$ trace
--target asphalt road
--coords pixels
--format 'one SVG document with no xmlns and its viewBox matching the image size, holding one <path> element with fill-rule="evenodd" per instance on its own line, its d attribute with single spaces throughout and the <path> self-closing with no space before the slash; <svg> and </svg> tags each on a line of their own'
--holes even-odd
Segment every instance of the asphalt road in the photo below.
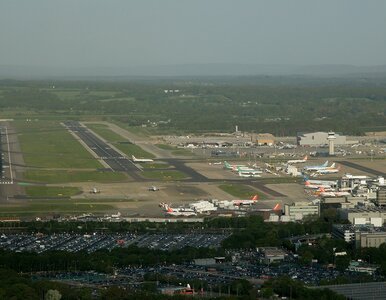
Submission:
<svg viewBox="0 0 386 300">
<path fill-rule="evenodd" d="M 101 159 L 110 167 L 112 171 L 122 172 L 126 172 L 136 180 L 142 180 L 144 179 L 137 174 L 138 168 L 132 161 L 122 155 L 114 149 L 110 147 L 107 143 L 103 141 L 78 122 L 70 121 L 64 122 L 64 124 L 68 130 L 72 131 L 76 135 Z"/>
<path fill-rule="evenodd" d="M 373 175 L 386 177 L 386 173 L 375 170 L 358 164 L 352 162 L 346 161 L 340 161 L 339 163 L 346 166 L 362 171 Z"/>
<path fill-rule="evenodd" d="M 149 181 L 138 174 L 139 169 L 137 167 L 131 160 L 123 156 L 118 152 L 112 148 L 105 142 L 99 138 L 85 127 L 78 122 L 72 121 L 66 121 L 64 124 L 68 130 L 72 131 L 76 135 L 94 152 L 96 156 L 103 160 L 114 171 L 127 173 L 136 180 L 141 181 Z M 189 179 L 183 180 L 183 182 L 216 182 L 241 183 L 241 181 L 217 179 L 210 179 L 191 168 L 186 165 L 184 159 L 160 159 L 173 166 L 178 170 L 184 173 L 190 177 Z M 256 187 L 269 195 L 276 197 L 285 197 L 284 195 L 277 192 L 256 181 L 256 179 L 242 180 L 242 184 L 249 184 Z"/>
</svg>

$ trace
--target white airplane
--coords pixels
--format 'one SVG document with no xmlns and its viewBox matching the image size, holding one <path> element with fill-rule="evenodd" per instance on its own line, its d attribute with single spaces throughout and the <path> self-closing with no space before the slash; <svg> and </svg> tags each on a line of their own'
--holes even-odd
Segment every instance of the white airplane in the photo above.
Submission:
<svg viewBox="0 0 386 300">
<path fill-rule="evenodd" d="M 228 163 L 227 161 L 224 161 L 224 168 L 227 169 L 231 170 L 235 170 L 240 167 L 246 167 L 246 165 L 239 165 L 233 164 L 233 165 Z"/>
<path fill-rule="evenodd" d="M 317 170 L 316 172 L 319 174 L 329 174 L 338 173 L 340 171 L 340 167 L 335 168 L 335 164 L 334 162 L 331 166 L 325 169 Z"/>
<path fill-rule="evenodd" d="M 119 212 L 116 213 L 118 214 L 112 214 L 111 217 L 114 218 L 120 218 L 121 217 L 121 213 Z"/>
<path fill-rule="evenodd" d="M 93 187 L 91 191 L 90 192 L 90 193 L 95 194 L 100 193 L 100 189 L 99 191 L 96 187 Z"/>
<path fill-rule="evenodd" d="M 159 191 L 159 188 L 155 186 L 152 186 L 147 189 L 150 191 Z"/>
<path fill-rule="evenodd" d="M 321 165 L 307 166 L 304 167 L 304 170 L 309 171 L 315 171 L 323 169 L 326 169 L 328 166 L 328 161 L 325 162 L 325 163 Z"/>
<path fill-rule="evenodd" d="M 152 162 L 155 160 L 151 159 L 139 158 L 140 159 L 136 158 L 133 154 L 132 157 L 133 162 Z"/>
<path fill-rule="evenodd" d="M 250 199 L 248 200 L 231 200 L 232 204 L 236 206 L 245 205 L 251 205 L 257 202 L 259 198 L 259 197 L 257 194 L 255 195 Z"/>
<path fill-rule="evenodd" d="M 257 171 L 260 172 L 260 173 L 256 173 L 249 171 L 244 171 L 242 172 L 238 172 L 238 176 L 242 177 L 255 178 L 261 177 L 261 175 L 259 175 L 261 172 L 262 171 Z"/>
<path fill-rule="evenodd" d="M 287 161 L 287 164 L 293 164 L 300 163 L 304 163 L 308 160 L 308 156 L 306 155 L 303 159 L 299 160 L 291 160 Z"/>
<path fill-rule="evenodd" d="M 337 181 L 335 180 L 336 181 L 322 180 L 312 180 L 310 179 L 306 176 L 304 176 L 303 179 L 304 181 L 308 181 L 311 184 L 317 184 L 315 185 L 319 184 L 323 185 L 323 184 L 332 186 L 336 186 L 337 185 Z"/>
</svg>

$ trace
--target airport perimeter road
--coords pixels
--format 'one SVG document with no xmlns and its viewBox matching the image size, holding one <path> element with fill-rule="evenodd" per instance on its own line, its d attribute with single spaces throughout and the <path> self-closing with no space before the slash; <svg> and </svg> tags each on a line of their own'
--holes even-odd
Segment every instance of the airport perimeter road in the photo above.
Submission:
<svg viewBox="0 0 386 300">
<path fill-rule="evenodd" d="M 137 166 L 130 160 L 115 150 L 111 148 L 108 144 L 96 136 L 85 127 L 78 122 L 72 121 L 64 122 L 64 126 L 73 133 L 80 138 L 85 145 L 96 154 L 96 156 L 104 161 L 113 171 L 122 172 L 126 172 L 136 180 L 144 180 L 136 173 L 138 170 Z"/>
<path fill-rule="evenodd" d="M 346 166 L 362 171 L 373 175 L 386 177 L 386 173 L 375 170 L 358 164 L 352 162 L 346 161 L 340 161 L 339 163 Z"/>
</svg>

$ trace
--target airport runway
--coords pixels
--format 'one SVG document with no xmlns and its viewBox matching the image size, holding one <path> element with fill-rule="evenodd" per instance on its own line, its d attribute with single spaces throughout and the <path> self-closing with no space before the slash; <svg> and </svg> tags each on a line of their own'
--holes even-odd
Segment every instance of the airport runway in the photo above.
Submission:
<svg viewBox="0 0 386 300">
<path fill-rule="evenodd" d="M 178 170 L 184 173 L 191 178 L 181 181 L 186 182 L 197 182 L 208 183 L 206 182 L 215 183 L 220 183 L 241 184 L 245 184 L 250 185 L 273 197 L 286 197 L 286 196 L 276 191 L 269 188 L 263 183 L 260 182 L 256 179 L 244 179 L 240 180 L 224 179 L 210 179 L 201 174 L 185 164 L 186 161 L 182 159 L 161 159 L 164 161 L 173 166 Z"/>
<path fill-rule="evenodd" d="M 346 166 L 362 171 L 376 176 L 381 176 L 386 177 L 386 173 L 375 170 L 358 164 L 348 161 L 340 161 L 339 163 Z"/>
<path fill-rule="evenodd" d="M 71 131 L 83 141 L 87 146 L 90 149 L 114 171 L 121 172 L 126 172 L 136 180 L 139 181 L 151 181 L 142 177 L 138 173 L 139 169 L 131 160 L 123 156 L 118 152 L 110 147 L 107 143 L 103 141 L 78 122 L 72 121 L 66 121 L 64 124 L 67 129 Z M 238 183 L 247 184 L 255 187 L 267 194 L 276 197 L 284 197 L 286 196 L 267 187 L 263 183 L 259 183 L 256 179 L 238 180 L 210 179 L 201 174 L 185 164 L 185 160 L 181 159 L 160 159 L 160 161 L 164 161 L 173 166 L 178 170 L 191 177 L 181 182 L 192 182 L 203 183 L 212 182 L 225 183 L 223 182 L 232 183 Z"/>
<path fill-rule="evenodd" d="M 144 181 L 142 177 L 137 174 L 138 168 L 132 161 L 125 157 L 115 150 L 111 148 L 108 144 L 96 136 L 85 127 L 78 122 L 72 121 L 64 122 L 65 127 L 72 132 L 82 140 L 87 146 L 90 149 L 111 168 L 112 171 L 125 172 L 135 179 L 139 181 Z"/>
</svg>

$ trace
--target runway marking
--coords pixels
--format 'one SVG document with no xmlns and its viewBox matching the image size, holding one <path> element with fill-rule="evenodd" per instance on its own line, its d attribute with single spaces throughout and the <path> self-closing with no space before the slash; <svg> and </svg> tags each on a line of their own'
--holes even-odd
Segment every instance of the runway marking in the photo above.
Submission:
<svg viewBox="0 0 386 300">
<path fill-rule="evenodd" d="M 9 184 L 13 184 L 13 178 L 12 163 L 11 156 L 10 145 L 9 140 L 7 127 L 5 127 L 5 131 L 7 143 L 8 155 L 8 160 L 9 160 L 8 164 L 10 171 L 10 180 L 11 180 Z"/>
</svg>

